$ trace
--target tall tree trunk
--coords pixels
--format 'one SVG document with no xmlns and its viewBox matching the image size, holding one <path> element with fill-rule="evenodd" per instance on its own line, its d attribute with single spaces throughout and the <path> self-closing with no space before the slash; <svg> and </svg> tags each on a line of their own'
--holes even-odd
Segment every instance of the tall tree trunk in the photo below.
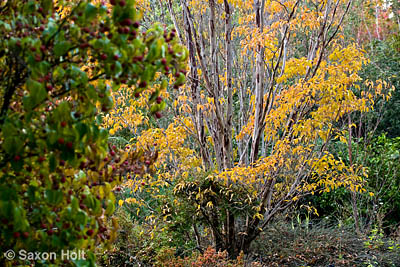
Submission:
<svg viewBox="0 0 400 267">
<path fill-rule="evenodd" d="M 360 229 L 359 221 L 359 217 L 357 203 L 357 192 L 353 190 L 351 193 L 351 199 L 353 215 L 355 226 L 356 233 L 359 235 L 361 234 Z M 348 145 L 349 161 L 350 165 L 354 171 L 353 164 L 352 145 L 352 123 L 350 114 L 348 114 L 348 124 L 349 130 Z"/>
<path fill-rule="evenodd" d="M 264 70 L 265 72 L 264 63 L 264 48 L 260 43 L 257 48 L 256 63 L 256 70 L 255 74 L 256 78 L 255 91 L 255 106 L 254 127 L 252 137 L 252 141 L 250 157 L 250 163 L 254 163 L 258 156 L 260 141 L 263 126 L 262 116 L 264 93 Z M 254 4 L 256 23 L 259 33 L 263 33 L 264 23 L 264 10 L 265 0 L 256 0 Z"/>
<path fill-rule="evenodd" d="M 224 135 L 224 169 L 227 170 L 233 167 L 232 156 L 232 131 L 233 103 L 232 68 L 233 60 L 232 53 L 231 34 L 232 30 L 231 19 L 231 11 L 230 6 L 227 0 L 224 0 L 225 18 L 225 39 L 226 63 L 225 61 L 226 69 L 226 86 L 227 96 L 226 113 Z M 227 221 L 226 219 L 227 239 L 227 247 L 230 257 L 237 257 L 236 239 L 235 222 L 235 217 L 231 211 L 228 208 L 226 211 Z"/>
<path fill-rule="evenodd" d="M 204 164 L 207 169 L 212 167 L 212 163 L 211 158 L 209 152 L 207 148 L 207 144 L 204 127 L 204 118 L 203 114 L 201 110 L 197 109 L 197 106 L 202 104 L 200 100 L 199 88 L 199 79 L 197 71 L 197 64 L 195 56 L 195 47 L 193 39 L 192 31 L 189 25 L 188 17 L 184 16 L 185 27 L 186 39 L 186 45 L 188 49 L 189 53 L 189 65 L 190 67 L 189 82 L 191 90 L 191 94 L 194 106 L 194 116 L 192 116 L 193 123 L 196 128 L 197 137 L 200 149 L 200 154 Z"/>
</svg>

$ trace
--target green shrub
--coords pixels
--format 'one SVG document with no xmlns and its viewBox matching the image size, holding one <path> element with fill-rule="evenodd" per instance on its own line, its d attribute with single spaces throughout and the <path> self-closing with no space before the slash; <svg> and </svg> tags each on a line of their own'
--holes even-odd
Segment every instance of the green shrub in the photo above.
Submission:
<svg viewBox="0 0 400 267">
<path fill-rule="evenodd" d="M 20 1 L 1 1 L 0 6 L 0 206 L 0 266 L 13 263 L 3 258 L 3 253 L 9 249 L 19 251 L 59 253 L 63 250 L 81 249 L 85 251 L 88 260 L 64 262 L 73 265 L 85 264 L 94 265 L 95 260 L 93 253 L 95 247 L 112 242 L 116 234 L 116 223 L 106 228 L 105 218 L 113 213 L 115 206 L 115 199 L 112 188 L 121 182 L 121 178 L 129 170 L 130 164 L 122 165 L 127 158 L 132 165 L 141 164 L 136 150 L 129 154 L 108 146 L 108 131 L 99 127 L 103 115 L 113 107 L 112 90 L 118 90 L 123 83 L 137 88 L 132 94 L 143 92 L 155 79 L 156 72 L 164 73 L 166 65 L 176 72 L 184 65 L 186 50 L 180 45 L 171 46 L 171 40 L 164 37 L 164 29 L 157 23 L 143 33 L 139 22 L 141 15 L 136 11 L 134 0 L 116 0 L 110 10 L 98 1 L 24 0 Z M 52 262 L 44 260 L 16 260 L 12 261 L 16 264 L 27 264 L 48 265 Z M 149 112 L 157 112 L 163 107 L 153 102 Z M 60 265 L 62 260 L 60 255 L 52 263 Z M 153 96 L 159 93 L 158 88 Z"/>
</svg>

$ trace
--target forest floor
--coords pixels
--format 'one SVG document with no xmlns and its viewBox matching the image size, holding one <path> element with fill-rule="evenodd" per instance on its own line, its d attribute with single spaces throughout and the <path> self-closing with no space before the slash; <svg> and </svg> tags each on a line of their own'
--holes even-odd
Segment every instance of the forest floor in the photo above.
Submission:
<svg viewBox="0 0 400 267">
<path fill-rule="evenodd" d="M 252 254 L 248 256 L 248 260 L 254 262 L 259 262 L 264 266 L 323 266 L 327 267 L 348 266 L 391 266 L 396 267 L 400 266 L 400 236 L 395 236 L 385 237 L 385 235 L 374 229 L 370 235 L 363 237 L 359 237 L 351 227 L 327 225 L 319 222 L 302 222 L 294 224 L 289 222 L 280 221 L 271 225 L 258 240 L 253 245 Z"/>
</svg>

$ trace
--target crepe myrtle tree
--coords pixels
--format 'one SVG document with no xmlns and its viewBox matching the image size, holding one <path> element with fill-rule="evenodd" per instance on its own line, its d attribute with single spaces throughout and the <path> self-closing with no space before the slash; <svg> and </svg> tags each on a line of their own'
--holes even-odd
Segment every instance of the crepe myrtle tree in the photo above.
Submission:
<svg viewBox="0 0 400 267">
<path fill-rule="evenodd" d="M 113 107 L 111 92 L 123 86 L 133 87 L 132 94 L 139 96 L 152 83 L 162 83 L 152 93 L 149 102 L 149 114 L 157 118 L 164 105 L 156 100 L 161 90 L 165 89 L 165 68 L 176 74 L 185 67 L 186 51 L 170 34 L 174 29 L 166 29 L 157 24 L 144 31 L 140 24 L 140 15 L 133 0 L 112 0 L 108 3 L 98 3 L 91 1 L 70 1 L 32 0 L 12 1 L 0 2 L 0 200 L 0 264 L 48 264 L 65 265 L 96 264 L 92 251 L 95 246 L 112 243 L 116 236 L 117 221 L 111 229 L 106 227 L 105 220 L 114 212 L 115 200 L 113 191 L 119 189 L 118 185 L 128 172 L 139 174 L 150 171 L 157 156 L 157 151 L 120 150 L 107 144 L 108 132 L 98 126 L 102 115 Z M 17 257 L 12 261 L 3 258 L 3 253 L 10 249 L 20 251 L 60 252 L 67 249 L 85 249 L 86 260 L 68 261 L 59 257 L 50 261 L 21 260 Z M 174 85 L 178 88 L 184 81 L 177 79 Z"/>
</svg>

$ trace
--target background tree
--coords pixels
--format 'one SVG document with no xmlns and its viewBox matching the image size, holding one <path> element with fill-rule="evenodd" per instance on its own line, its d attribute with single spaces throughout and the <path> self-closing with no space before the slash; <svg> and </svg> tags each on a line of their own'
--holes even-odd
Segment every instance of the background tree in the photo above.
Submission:
<svg viewBox="0 0 400 267">
<path fill-rule="evenodd" d="M 141 147 L 150 144 L 156 144 L 162 163 L 158 164 L 156 175 L 142 179 L 132 179 L 120 195 L 120 203 L 129 213 L 140 232 L 139 238 L 149 238 L 146 254 L 149 259 L 164 245 L 178 246 L 177 255 L 185 255 L 182 251 L 193 249 L 193 242 L 199 250 L 211 241 L 217 249 L 228 250 L 231 256 L 237 255 L 240 250 L 249 251 L 252 243 L 276 216 L 305 196 L 320 193 L 326 194 L 342 186 L 350 197 L 359 197 L 358 191 L 364 192 L 367 187 L 367 169 L 358 159 L 353 147 L 361 147 L 357 118 L 364 116 L 388 100 L 387 90 L 391 86 L 381 80 L 371 83 L 362 79 L 362 70 L 368 63 L 368 54 L 344 35 L 346 17 L 352 2 L 344 1 L 301 2 L 297 1 L 259 1 L 254 3 L 246 1 L 148 1 L 145 5 L 154 7 L 145 17 L 161 16 L 160 6 L 167 6 L 169 16 L 163 17 L 166 24 L 175 26 L 177 39 L 189 49 L 188 82 L 181 91 L 167 90 L 162 99 L 174 112 L 175 116 L 156 121 L 157 129 L 148 129 L 132 123 L 130 145 Z M 353 218 L 358 226 L 362 215 L 354 209 Z M 178 243 L 167 239 L 174 234 L 181 234 Z M 121 96 L 121 107 L 130 107 Z M 345 153 L 339 154 L 337 147 L 342 147 Z M 362 133 L 368 135 L 370 125 Z M 122 128 L 116 136 L 125 132 Z M 364 193 L 363 198 L 372 198 Z M 379 77 L 370 77 L 374 81 Z"/>
<path fill-rule="evenodd" d="M 354 5 L 344 24 L 344 32 L 347 40 L 355 40 L 366 49 L 366 57 L 370 60 L 359 73 L 363 80 L 384 80 L 383 87 L 392 87 L 389 93 L 391 99 L 378 99 L 374 104 L 374 109 L 365 114 L 355 113 L 350 118 L 356 126 L 351 133 L 351 142 L 345 147 L 338 143 L 332 146 L 332 152 L 341 157 L 347 162 L 351 161 L 355 164 L 360 164 L 368 168 L 370 174 L 366 179 L 366 187 L 372 195 L 352 193 L 345 189 L 334 192 L 326 193 L 315 199 L 308 198 L 304 201 L 311 201 L 321 211 L 320 215 L 335 220 L 343 221 L 347 223 L 355 223 L 356 228 L 361 230 L 362 234 L 368 234 L 372 227 L 381 231 L 383 226 L 386 234 L 394 233 L 397 225 L 392 218 L 393 214 L 388 210 L 396 210 L 396 194 L 391 193 L 396 184 L 398 177 L 396 169 L 391 166 L 389 158 L 396 159 L 397 143 L 398 129 L 397 103 L 399 98 L 399 81 L 397 75 L 399 64 L 398 36 L 399 30 L 397 17 L 398 11 L 397 3 L 385 3 L 378 1 L 374 2 L 358 2 Z M 383 89 L 379 85 L 375 90 Z M 354 216 L 349 216 L 349 210 Z M 376 201 L 380 199 L 388 201 Z"/>
<path fill-rule="evenodd" d="M 253 3 L 237 1 L 198 1 L 192 2 L 180 1 L 183 11 L 179 14 L 175 13 L 173 21 L 183 26 L 178 30 L 189 51 L 190 72 L 182 103 L 187 108 L 179 113 L 192 119 L 193 136 L 205 169 L 217 172 L 195 181 L 183 179 L 175 187 L 175 191 L 197 208 L 196 214 L 201 222 L 211 229 L 216 249 L 227 249 L 230 255 L 237 255 L 240 250 L 248 251 L 250 244 L 278 212 L 284 210 L 303 196 L 320 190 L 329 191 L 339 186 L 345 186 L 354 191 L 360 191 L 365 170 L 361 165 L 347 164 L 329 151 L 329 144 L 336 139 L 346 143 L 349 131 L 353 127 L 348 118 L 352 113 L 368 111 L 382 92 L 371 89 L 368 93 L 359 91 L 360 78 L 358 73 L 366 62 L 363 52 L 354 44 L 344 45 L 340 32 L 343 20 L 349 9 L 351 1 L 325 1 L 316 3 L 293 1 L 257 1 Z M 202 175 L 193 173 L 194 177 Z"/>
</svg>

